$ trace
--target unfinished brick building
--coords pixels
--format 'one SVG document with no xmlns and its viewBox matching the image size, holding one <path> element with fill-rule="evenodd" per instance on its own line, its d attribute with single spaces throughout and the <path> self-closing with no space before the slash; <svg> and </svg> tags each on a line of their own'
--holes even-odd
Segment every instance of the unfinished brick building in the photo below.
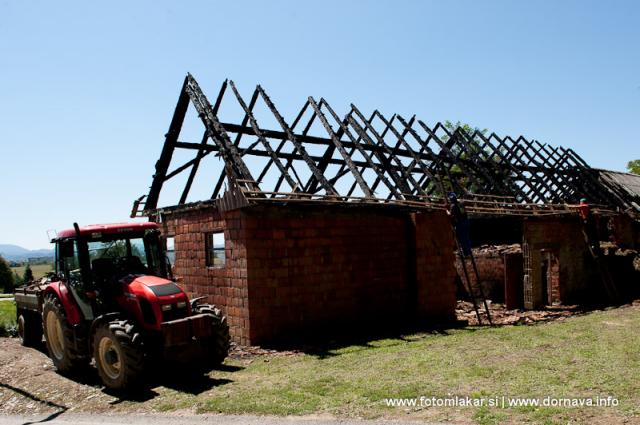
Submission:
<svg viewBox="0 0 640 425">
<path fill-rule="evenodd" d="M 609 215 L 616 216 L 616 208 L 638 206 L 638 196 L 632 199 L 616 184 L 607 183 L 571 150 L 480 132 L 469 133 L 439 124 L 431 128 L 419 120 L 395 115 L 389 119 L 376 110 L 367 119 L 355 106 L 341 119 L 325 100 L 309 97 L 290 125 L 259 85 L 247 104 L 232 82 L 225 81 L 213 105 L 209 102 L 192 76 L 186 77 L 148 194 L 135 202 L 132 216 L 145 216 L 160 223 L 175 254 L 174 273 L 179 282 L 195 296 L 206 296 L 228 315 L 233 338 L 241 344 L 259 344 L 348 328 L 352 329 L 409 322 L 434 325 L 454 321 L 456 300 L 455 240 L 442 196 L 449 189 L 463 194 L 476 229 L 478 243 L 500 240 L 524 242 L 525 255 L 506 261 L 504 291 L 518 302 L 533 308 L 557 298 L 570 299 L 581 292 L 576 274 L 581 264 L 570 264 L 565 254 L 578 248 L 566 244 L 564 239 L 577 239 L 581 230 L 564 224 L 578 219 L 572 204 L 585 195 Z M 539 264 L 547 261 L 554 291 L 545 292 Z M 222 100 L 229 86 L 237 102 L 226 119 Z M 202 134 L 189 134 L 188 119 L 192 104 Z M 170 165 L 184 151 L 196 154 L 170 171 Z M 571 234 L 546 241 L 545 236 L 565 232 Z M 205 170 L 205 156 L 217 169 Z M 638 225 L 632 217 L 630 227 Z M 174 201 L 163 202 L 165 195 Z"/>
</svg>

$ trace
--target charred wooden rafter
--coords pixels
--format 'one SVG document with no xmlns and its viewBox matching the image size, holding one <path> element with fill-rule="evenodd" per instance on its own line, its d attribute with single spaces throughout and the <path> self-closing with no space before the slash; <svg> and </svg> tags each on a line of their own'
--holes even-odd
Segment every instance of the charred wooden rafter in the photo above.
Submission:
<svg viewBox="0 0 640 425">
<path fill-rule="evenodd" d="M 397 114 L 388 119 L 376 109 L 368 118 L 353 104 L 341 118 L 323 97 L 318 101 L 309 96 L 290 126 L 261 86 L 256 87 L 247 103 L 232 81 L 224 81 L 212 106 L 193 77 L 186 75 L 146 199 L 136 199 L 135 214 L 152 215 L 157 210 L 164 183 L 185 172 L 186 180 L 177 205 L 187 204 L 189 194 L 203 162 L 212 153 L 223 160 L 223 168 L 213 186 L 212 199 L 220 197 L 225 183 L 250 201 L 264 199 L 283 200 L 325 199 L 333 202 L 400 203 L 413 205 L 452 190 L 474 199 L 482 194 L 485 210 L 493 203 L 497 209 L 512 205 L 576 203 L 583 196 L 593 203 L 628 210 L 638 206 L 623 189 L 603 178 L 572 150 L 528 140 L 521 136 L 515 138 L 476 131 L 470 133 L 461 128 L 451 129 L 440 123 L 430 127 L 414 116 L 407 120 Z M 179 139 L 189 105 L 194 107 L 204 128 L 202 138 L 197 142 Z M 244 116 L 238 123 L 224 122 L 219 116 L 228 86 Z M 174 153 L 177 149 L 194 152 L 192 159 L 170 170 Z M 274 120 L 278 129 L 260 127 L 258 120 L 265 115 Z"/>
</svg>

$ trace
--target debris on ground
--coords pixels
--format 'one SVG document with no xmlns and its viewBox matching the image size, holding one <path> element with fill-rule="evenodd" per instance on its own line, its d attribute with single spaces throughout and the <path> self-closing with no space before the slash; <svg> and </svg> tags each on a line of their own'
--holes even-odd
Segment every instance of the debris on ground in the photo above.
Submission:
<svg viewBox="0 0 640 425">
<path fill-rule="evenodd" d="M 522 253 L 522 248 L 520 244 L 509 244 L 507 245 L 482 245 L 477 248 L 473 248 L 473 256 L 484 256 L 493 255 L 502 256 L 503 254 L 516 253 Z"/>
<path fill-rule="evenodd" d="M 578 308 L 578 306 L 550 306 L 543 310 L 521 310 L 519 309 L 507 310 L 504 304 L 496 303 L 492 303 L 488 301 L 492 319 L 493 325 L 517 325 L 530 324 L 538 322 L 544 322 L 556 320 L 563 320 L 568 317 L 583 314 L 584 310 Z M 474 326 L 478 325 L 477 317 L 472 303 L 465 301 L 458 301 L 456 309 L 456 315 L 458 320 L 466 320 L 470 326 Z M 479 309 L 483 324 L 487 324 L 488 322 L 484 309 Z"/>
<path fill-rule="evenodd" d="M 258 346 L 243 346 L 232 342 L 229 353 L 229 358 L 240 359 L 249 359 L 262 356 L 281 357 L 289 357 L 304 354 L 298 350 L 279 350 L 263 348 Z"/>
</svg>

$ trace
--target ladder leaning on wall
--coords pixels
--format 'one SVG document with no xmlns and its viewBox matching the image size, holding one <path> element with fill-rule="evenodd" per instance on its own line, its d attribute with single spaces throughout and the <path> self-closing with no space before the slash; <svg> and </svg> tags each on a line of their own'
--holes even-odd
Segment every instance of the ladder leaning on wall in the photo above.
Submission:
<svg viewBox="0 0 640 425">
<path fill-rule="evenodd" d="M 468 256 L 465 256 L 461 243 L 458 238 L 455 226 L 452 220 L 451 225 L 455 241 L 456 241 L 457 250 L 463 272 L 464 278 L 462 285 L 464 287 L 472 301 L 473 306 L 478 320 L 478 324 L 482 326 L 482 317 L 480 312 L 479 301 L 482 302 L 487 318 L 489 325 L 493 325 L 492 318 L 487 300 L 482 287 L 478 270 L 472 250 Z M 475 276 L 475 283 L 470 279 L 470 275 L 467 266 L 466 258 L 470 258 L 473 272 Z"/>
</svg>

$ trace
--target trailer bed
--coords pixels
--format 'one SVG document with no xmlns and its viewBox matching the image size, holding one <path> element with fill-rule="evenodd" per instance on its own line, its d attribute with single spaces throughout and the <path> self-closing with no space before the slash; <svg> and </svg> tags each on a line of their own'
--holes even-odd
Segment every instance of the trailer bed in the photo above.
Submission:
<svg viewBox="0 0 640 425">
<path fill-rule="evenodd" d="M 15 288 L 14 293 L 15 300 L 17 309 L 31 311 L 39 313 L 42 311 L 42 304 L 43 300 L 42 293 L 46 286 L 44 283 L 37 282 Z"/>
</svg>

